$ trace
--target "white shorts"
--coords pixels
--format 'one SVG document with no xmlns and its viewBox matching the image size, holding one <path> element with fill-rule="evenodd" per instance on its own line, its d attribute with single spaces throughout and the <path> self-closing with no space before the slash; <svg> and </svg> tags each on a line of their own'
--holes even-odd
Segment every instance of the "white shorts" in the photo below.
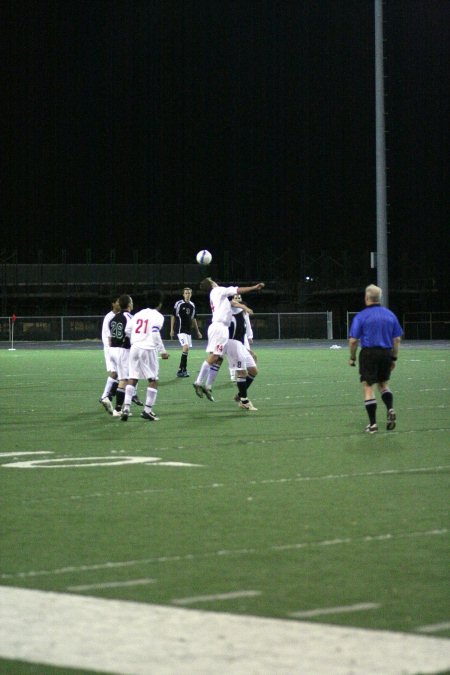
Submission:
<svg viewBox="0 0 450 675">
<path fill-rule="evenodd" d="M 138 380 L 142 379 L 149 380 L 158 380 L 159 374 L 159 366 L 158 353 L 156 349 L 143 349 L 135 345 L 131 345 L 129 357 L 129 368 L 128 375 L 129 379 Z"/>
<path fill-rule="evenodd" d="M 130 350 L 119 347 L 110 347 L 110 359 L 113 366 L 112 370 L 116 372 L 119 380 L 124 380 L 128 379 L 129 358 L 129 354 Z"/>
<path fill-rule="evenodd" d="M 245 370 L 251 367 L 257 367 L 253 357 L 245 347 L 243 343 L 237 340 L 230 339 L 227 344 L 226 349 L 226 354 L 230 368 L 236 370 Z"/>
<path fill-rule="evenodd" d="M 110 354 L 110 347 L 105 345 L 104 346 L 104 355 L 106 367 L 106 370 L 108 373 L 114 371 L 114 368 L 111 361 Z"/>
<path fill-rule="evenodd" d="M 211 323 L 208 329 L 208 344 L 206 350 L 207 352 L 217 354 L 215 355 L 223 356 L 225 352 L 225 347 L 229 340 L 229 334 L 228 327 L 221 323 L 217 322 L 218 323 Z"/>
<path fill-rule="evenodd" d="M 180 345 L 183 347 L 187 345 L 190 348 L 192 348 L 192 339 L 191 335 L 184 333 L 179 333 L 177 335 Z"/>
</svg>

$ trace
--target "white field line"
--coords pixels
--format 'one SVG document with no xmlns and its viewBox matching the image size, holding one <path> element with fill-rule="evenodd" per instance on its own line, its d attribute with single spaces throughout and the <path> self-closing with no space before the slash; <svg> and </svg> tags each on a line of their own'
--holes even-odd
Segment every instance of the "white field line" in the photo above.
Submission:
<svg viewBox="0 0 450 675">
<path fill-rule="evenodd" d="M 427 633 L 431 633 L 450 630 L 450 622 L 442 622 L 444 623 L 431 624 L 422 626 L 418 628 L 418 632 Z"/>
<path fill-rule="evenodd" d="M 96 583 L 82 585 L 70 586 L 65 589 L 72 592 L 75 591 L 84 591 L 94 589 L 101 589 L 118 588 L 135 586 L 140 585 L 146 585 L 151 584 L 156 582 L 156 579 L 147 578 L 142 579 L 138 579 L 123 581 Z"/>
<path fill-rule="evenodd" d="M 313 476 L 305 476 L 299 475 L 282 478 L 244 481 L 239 485 L 246 486 L 252 486 L 283 483 L 325 481 L 384 476 L 407 475 L 407 474 L 440 472 L 450 469 L 450 465 L 390 469 L 376 471 L 336 474 L 329 474 Z M 206 490 L 231 487 L 235 488 L 240 483 L 234 482 L 230 484 L 220 483 L 214 483 L 203 485 L 193 485 L 162 488 L 148 488 L 141 490 L 134 490 L 107 492 L 90 493 L 82 495 L 60 495 L 56 497 L 50 496 L 37 499 L 23 499 L 21 503 L 37 503 L 50 501 L 77 500 L 117 497 L 122 496 L 139 496 L 147 494 L 170 492 L 179 492 L 185 490 Z"/>
<path fill-rule="evenodd" d="M 311 610 L 299 611 L 289 613 L 289 616 L 293 618 L 308 618 L 325 615 L 331 615 L 371 610 L 380 608 L 382 606 L 377 603 L 358 603 L 353 605 L 323 608 L 319 608 Z"/>
<path fill-rule="evenodd" d="M 211 595 L 194 596 L 190 597 L 174 599 L 171 602 L 178 605 L 183 605 L 207 602 L 213 602 L 219 600 L 226 600 L 247 597 L 253 597 L 261 595 L 261 591 L 244 590 L 242 591 L 237 591 L 225 593 L 222 593 Z"/>
<path fill-rule="evenodd" d="M 114 600 L 9 587 L 0 587 L 0 657 L 64 668 L 83 669 L 125 675 L 255 675 L 267 674 L 288 675 L 350 675 L 409 675 L 447 670 L 450 666 L 450 641 L 434 637 L 267 618 L 227 614 Z"/>
<path fill-rule="evenodd" d="M 264 554 L 269 551 L 273 552 L 345 545 L 355 545 L 378 542 L 394 541 L 404 539 L 413 539 L 421 537 L 442 536 L 449 532 L 446 528 L 425 531 L 381 534 L 358 537 L 338 538 L 327 540 L 308 542 L 301 542 L 271 545 L 262 549 L 251 548 L 237 549 L 225 549 L 204 553 L 191 553 L 180 555 L 174 555 L 158 556 L 150 558 L 126 560 L 112 562 L 110 561 L 88 565 L 69 566 L 47 570 L 33 570 L 0 574 L 0 578 L 5 580 L 79 573 L 105 569 L 112 569 L 154 564 L 193 561 L 210 558 L 229 556 L 235 557 L 258 554 Z"/>
</svg>

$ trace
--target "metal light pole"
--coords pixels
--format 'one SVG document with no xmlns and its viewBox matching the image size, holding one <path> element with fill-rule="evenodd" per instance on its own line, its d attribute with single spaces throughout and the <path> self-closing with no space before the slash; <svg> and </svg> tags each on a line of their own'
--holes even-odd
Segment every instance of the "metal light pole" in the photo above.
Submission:
<svg viewBox="0 0 450 675">
<path fill-rule="evenodd" d="M 383 290 L 383 304 L 388 306 L 389 302 L 388 271 L 387 230 L 386 169 L 384 90 L 383 38 L 383 0 L 374 0 L 375 18 L 375 97 L 376 119 L 376 207 L 377 229 L 377 253 L 376 257 L 377 277 L 377 283 Z"/>
</svg>

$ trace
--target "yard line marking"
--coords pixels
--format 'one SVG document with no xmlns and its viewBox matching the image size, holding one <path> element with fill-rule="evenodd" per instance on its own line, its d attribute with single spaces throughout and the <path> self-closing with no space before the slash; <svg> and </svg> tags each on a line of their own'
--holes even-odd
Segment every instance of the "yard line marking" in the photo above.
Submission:
<svg viewBox="0 0 450 675">
<path fill-rule="evenodd" d="M 390 533 L 352 538 L 338 538 L 327 540 L 271 545 L 265 548 L 224 549 L 203 553 L 191 553 L 179 555 L 159 556 L 149 558 L 111 562 L 107 562 L 88 565 L 70 566 L 48 570 L 35 570 L 0 574 L 0 579 L 24 578 L 79 573 L 105 569 L 110 569 L 171 562 L 180 562 L 211 558 L 219 556 L 233 556 L 263 554 L 268 551 L 279 551 L 332 546 L 347 544 L 357 544 L 384 541 L 393 541 L 401 539 L 411 539 L 419 537 L 436 536 L 441 536 L 448 533 L 448 529 L 442 528 L 425 531 Z"/>
<path fill-rule="evenodd" d="M 450 622 L 441 622 L 443 623 L 431 624 L 422 626 L 417 629 L 419 632 L 426 633 L 432 633 L 441 631 L 445 631 L 450 629 Z"/>
<path fill-rule="evenodd" d="M 377 603 L 358 603 L 352 605 L 335 607 L 321 608 L 310 610 L 293 612 L 289 613 L 289 616 L 295 618 L 305 618 L 325 615 L 347 613 L 381 608 L 381 605 Z"/>
<path fill-rule="evenodd" d="M 53 454 L 53 451 L 16 451 L 14 452 L 2 452 L 0 453 L 0 457 L 20 456 L 27 455 L 32 455 Z"/>
<path fill-rule="evenodd" d="M 157 580 L 149 578 L 145 578 L 143 579 L 137 579 L 125 581 L 107 582 L 90 584 L 71 586 L 67 587 L 67 591 L 82 591 L 94 589 L 117 588 L 127 587 L 139 585 L 145 585 L 155 583 Z"/>
<path fill-rule="evenodd" d="M 271 479 L 253 480 L 247 481 L 240 483 L 235 482 L 231 484 L 219 483 L 214 483 L 203 485 L 193 485 L 163 488 L 148 488 L 141 490 L 129 490 L 112 492 L 105 492 L 91 493 L 83 495 L 60 495 L 56 497 L 51 496 L 47 496 L 37 499 L 23 499 L 21 503 L 39 503 L 49 501 L 62 501 L 63 499 L 76 500 L 114 497 L 125 496 L 125 497 L 149 494 L 160 494 L 166 492 L 179 492 L 183 490 L 202 490 L 233 487 L 240 485 L 263 485 L 267 484 L 309 481 L 334 480 L 390 475 L 402 475 L 412 473 L 428 473 L 450 470 L 450 465 L 439 465 L 437 466 L 419 467 L 395 469 L 388 469 L 379 471 L 375 471 L 340 474 L 332 474 L 313 476 L 303 476 L 299 475 L 292 477 Z"/>
<path fill-rule="evenodd" d="M 316 622 L 298 621 L 203 611 L 191 609 L 10 587 L 0 587 L 0 657 L 62 668 L 119 674 L 148 675 L 203 675 L 208 672 L 217 675 L 246 675 L 250 673 L 277 673 L 327 675 L 359 674 L 409 675 L 447 670 L 450 665 L 450 642 L 446 639 L 430 636 L 320 624 Z"/>
<path fill-rule="evenodd" d="M 202 602 L 209 602 L 219 600 L 223 600 L 234 599 L 244 597 L 253 597 L 261 595 L 261 591 L 243 590 L 244 591 L 239 591 L 209 595 L 187 597 L 185 598 L 172 599 L 172 603 L 180 605 L 192 604 Z"/>
</svg>

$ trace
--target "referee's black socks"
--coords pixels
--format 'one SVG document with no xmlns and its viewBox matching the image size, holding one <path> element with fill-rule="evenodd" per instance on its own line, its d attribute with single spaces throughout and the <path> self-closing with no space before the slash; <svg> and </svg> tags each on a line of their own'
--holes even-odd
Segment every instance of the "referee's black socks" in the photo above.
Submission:
<svg viewBox="0 0 450 675">
<path fill-rule="evenodd" d="M 371 425 L 376 424 L 376 414 L 377 404 L 376 399 L 365 400 L 365 405 L 366 409 L 369 419 L 369 421 Z"/>
</svg>

